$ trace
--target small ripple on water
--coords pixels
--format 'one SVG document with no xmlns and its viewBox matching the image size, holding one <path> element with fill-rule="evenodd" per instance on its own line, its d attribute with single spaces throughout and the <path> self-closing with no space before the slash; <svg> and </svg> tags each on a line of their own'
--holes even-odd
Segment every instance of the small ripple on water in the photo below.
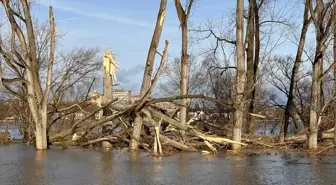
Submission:
<svg viewBox="0 0 336 185">
<path fill-rule="evenodd" d="M 144 153 L 137 155 L 133 155 L 125 151 L 115 150 L 111 152 L 99 152 L 82 149 L 77 149 L 61 150 L 56 148 L 43 152 L 39 152 L 35 151 L 34 147 L 21 144 L 14 144 L 0 147 L 0 184 L 13 184 L 18 185 L 22 184 L 33 185 L 44 184 L 48 185 L 69 184 L 77 185 L 78 184 L 182 184 L 186 185 L 203 184 L 237 184 L 241 185 L 250 184 L 334 184 L 336 177 L 334 173 L 336 170 L 336 156 L 323 156 L 318 158 L 278 152 L 278 155 L 242 156 L 236 156 L 224 154 L 210 155 L 204 155 L 197 153 L 191 153 L 179 154 L 167 157 L 156 158 Z"/>
</svg>

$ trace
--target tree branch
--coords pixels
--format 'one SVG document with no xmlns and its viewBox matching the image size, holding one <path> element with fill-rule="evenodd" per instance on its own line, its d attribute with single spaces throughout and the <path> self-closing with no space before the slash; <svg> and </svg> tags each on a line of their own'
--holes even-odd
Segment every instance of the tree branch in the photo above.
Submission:
<svg viewBox="0 0 336 185">
<path fill-rule="evenodd" d="M 165 47 L 161 58 L 160 65 L 154 77 L 151 82 L 151 86 L 150 87 L 141 99 L 136 107 L 136 110 L 139 110 L 145 103 L 149 97 L 152 92 L 153 88 L 155 87 L 156 83 L 164 68 L 164 66 L 166 59 L 168 51 L 169 42 L 167 39 L 165 42 Z"/>
<path fill-rule="evenodd" d="M 217 36 L 213 31 L 214 30 L 208 29 L 189 29 L 189 31 L 198 32 L 204 33 L 205 32 L 209 32 L 209 34 L 206 38 L 205 36 L 205 39 L 210 37 L 211 35 L 218 41 L 222 41 L 235 45 L 236 43 L 236 41 L 234 40 L 232 40 L 225 38 Z"/>
<path fill-rule="evenodd" d="M 233 103 L 232 101 L 222 100 L 210 97 L 200 94 L 195 94 L 197 95 L 192 95 L 176 96 L 164 98 L 153 98 L 147 103 L 152 104 L 153 104 L 161 102 L 171 102 L 175 100 L 186 99 L 186 98 L 197 99 L 202 99 L 213 102 L 220 104 L 229 105 L 233 105 Z"/>
</svg>

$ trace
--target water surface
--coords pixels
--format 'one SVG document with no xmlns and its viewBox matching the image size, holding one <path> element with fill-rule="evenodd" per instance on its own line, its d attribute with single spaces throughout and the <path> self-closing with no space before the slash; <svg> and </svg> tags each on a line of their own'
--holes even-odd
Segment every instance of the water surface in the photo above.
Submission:
<svg viewBox="0 0 336 185">
<path fill-rule="evenodd" d="M 90 185 L 117 184 L 125 185 L 130 184 L 167 184 L 171 185 L 176 184 L 190 185 L 201 184 L 235 184 L 239 185 L 270 184 L 336 184 L 336 156 L 328 156 L 317 157 L 289 152 L 280 152 L 272 151 L 270 155 L 254 156 L 235 156 L 227 154 L 208 155 L 204 155 L 197 153 L 178 154 L 173 156 L 158 158 L 153 157 L 145 153 L 137 154 L 131 154 L 126 151 L 118 150 L 107 152 L 100 152 L 84 149 L 71 149 L 63 150 L 58 148 L 54 148 L 47 151 L 35 151 L 34 147 L 23 144 L 13 144 L 5 146 L 0 146 L 0 184 L 13 185 Z"/>
</svg>

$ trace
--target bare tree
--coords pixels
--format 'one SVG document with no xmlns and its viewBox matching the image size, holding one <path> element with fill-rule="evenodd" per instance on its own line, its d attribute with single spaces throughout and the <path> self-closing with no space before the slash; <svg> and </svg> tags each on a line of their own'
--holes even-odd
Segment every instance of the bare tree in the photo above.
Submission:
<svg viewBox="0 0 336 185">
<path fill-rule="evenodd" d="M 309 17 L 309 10 L 308 5 L 309 4 L 305 3 L 303 22 L 300 39 L 299 42 L 296 56 L 293 67 L 292 72 L 287 102 L 286 105 L 284 119 L 285 117 L 284 124 L 284 136 L 286 137 L 287 132 L 289 123 L 289 118 L 294 115 L 291 114 L 293 106 L 293 99 L 294 99 L 298 81 L 299 76 L 299 72 L 305 43 L 307 31 L 312 19 L 310 18 Z"/>
<path fill-rule="evenodd" d="M 175 96 L 179 94 L 180 94 L 181 84 L 180 85 L 181 77 L 181 62 L 179 58 L 174 58 L 171 62 L 167 63 L 163 74 L 166 78 L 166 80 L 160 84 L 160 88 L 162 93 L 168 96 Z M 192 54 L 190 57 L 188 76 L 189 77 L 188 84 L 188 94 L 198 94 L 203 92 L 205 82 L 206 82 L 205 74 L 204 72 L 205 70 L 201 63 L 200 64 Z"/>
<path fill-rule="evenodd" d="M 82 89 L 79 90 L 79 86 L 88 85 L 94 80 L 92 79 L 98 78 L 97 71 L 101 69 L 101 57 L 98 57 L 99 52 L 99 48 L 76 48 L 69 51 L 62 51 L 56 55 L 57 66 L 55 64 L 54 70 L 53 79 L 51 87 L 52 92 L 51 96 L 53 100 L 53 106 L 57 108 L 58 104 L 66 100 L 81 98 L 87 94 L 87 91 Z M 72 96 L 70 92 L 74 92 Z"/>
<path fill-rule="evenodd" d="M 33 25 L 33 23 L 30 11 L 30 5 L 27 0 L 21 0 L 19 3 L 20 8 L 22 8 L 23 16 L 14 11 L 13 6 L 10 0 L 3 0 L 1 2 L 4 8 L 11 30 L 11 48 L 9 52 L 1 48 L 0 52 L 5 61 L 7 66 L 15 72 L 16 77 L 9 79 L 3 77 L 2 72 L 0 76 L 1 80 L 1 86 L 9 92 L 22 99 L 27 101 L 34 125 L 35 123 L 36 131 L 35 135 L 36 139 L 36 149 L 47 149 L 47 108 L 49 97 L 49 92 L 51 87 L 52 75 L 52 70 L 54 61 L 55 43 L 55 28 L 52 7 L 49 7 L 50 37 L 50 45 L 48 61 L 47 78 L 46 83 L 42 85 L 39 74 L 39 64 L 37 52 L 35 31 Z M 14 89 L 12 89 L 10 84 L 14 84 L 16 83 L 20 83 L 21 88 L 25 89 L 24 93 L 19 92 Z"/>
<path fill-rule="evenodd" d="M 332 1 L 325 3 L 321 0 L 317 0 L 315 5 L 313 7 L 313 2 L 310 0 L 305 1 L 308 5 L 315 29 L 316 39 L 315 58 L 314 56 L 313 66 L 311 95 L 310 116 L 309 125 L 310 123 L 309 132 L 309 149 L 317 149 L 318 126 L 319 128 L 318 121 L 318 117 L 320 114 L 322 103 L 321 99 L 322 95 L 321 86 L 322 88 L 322 84 L 323 62 L 323 58 L 326 46 L 325 45 L 328 38 L 332 21 L 331 15 L 332 5 Z"/>
<path fill-rule="evenodd" d="M 243 36 L 244 30 L 244 0 L 237 0 L 236 19 L 236 42 L 237 64 L 236 82 L 235 97 L 236 95 L 235 106 L 234 119 L 235 119 L 233 131 L 233 140 L 239 142 L 241 141 L 241 136 L 243 120 L 243 116 L 244 104 L 245 104 L 243 95 L 244 91 L 245 80 L 246 76 L 245 71 L 245 66 L 244 43 L 243 39 L 244 40 Z M 232 149 L 236 150 L 240 148 L 240 144 L 232 144 Z"/>
<path fill-rule="evenodd" d="M 157 49 L 160 39 L 164 21 L 165 20 L 166 10 L 167 0 L 161 0 L 161 1 L 158 13 L 156 25 L 153 35 L 152 40 L 150 45 L 146 62 L 145 67 L 143 79 L 140 94 L 142 100 L 146 94 L 150 89 L 151 85 L 152 75 L 156 52 L 157 54 Z M 138 149 L 139 142 L 141 130 L 143 123 L 142 117 L 138 114 L 137 114 L 135 118 L 133 132 L 133 137 L 130 146 L 131 149 L 134 150 Z"/>
<path fill-rule="evenodd" d="M 275 88 L 270 88 L 269 91 L 270 91 L 269 104 L 280 107 L 285 110 L 286 104 L 285 99 L 289 97 L 290 85 L 292 78 L 293 80 L 292 74 L 295 58 L 290 56 L 275 56 L 268 60 L 266 65 L 263 66 L 266 74 L 266 80 Z M 296 84 L 297 88 L 295 92 L 294 92 L 292 108 L 290 115 L 298 131 L 301 131 L 304 127 L 303 119 L 301 114 L 302 110 L 306 110 L 307 106 L 308 108 L 310 104 L 305 102 L 309 101 L 309 97 L 304 89 L 305 88 L 310 85 L 309 80 L 309 72 L 303 73 L 306 72 L 302 70 L 297 72 L 297 77 Z M 284 139 L 282 135 L 280 139 Z"/>
<path fill-rule="evenodd" d="M 187 49 L 188 51 L 188 20 L 194 0 L 188 0 L 187 7 L 186 5 L 186 10 L 184 10 L 180 0 L 175 0 L 175 4 L 176 10 L 180 23 L 182 36 L 181 67 L 181 86 L 180 95 L 183 96 L 188 94 L 188 77 L 189 55 Z M 181 99 L 181 104 L 182 106 L 180 112 L 180 120 L 181 124 L 186 124 L 187 114 L 187 106 L 188 102 L 187 99 Z"/>
<path fill-rule="evenodd" d="M 255 84 L 254 82 L 255 76 L 254 65 L 254 55 L 259 57 L 259 53 L 254 53 L 255 48 L 255 44 L 260 43 L 260 41 L 259 40 L 255 42 L 255 35 L 257 32 L 256 28 L 260 28 L 258 24 L 257 23 L 255 27 L 255 13 L 256 15 L 255 9 L 258 13 L 258 8 L 255 8 L 256 1 L 255 0 L 251 0 L 250 2 L 249 0 L 248 15 L 247 20 L 246 39 L 246 43 L 247 47 L 246 51 L 247 65 L 247 69 L 246 73 L 247 77 L 246 92 L 246 100 L 248 101 L 247 112 L 246 110 L 247 115 L 246 116 L 247 118 L 246 131 L 252 134 L 254 133 L 254 118 L 248 114 L 249 112 L 253 113 L 254 111 L 254 96 L 253 92 L 255 92 L 254 89 Z"/>
<path fill-rule="evenodd" d="M 333 35 L 334 39 L 333 46 L 333 54 L 334 62 L 335 64 L 336 56 L 336 38 L 335 40 L 336 36 L 336 4 L 334 1 L 333 8 L 333 14 L 332 18 L 333 22 Z M 336 65 L 334 65 L 334 97 L 336 94 Z M 336 144 L 336 121 L 333 122 L 335 122 L 334 131 L 334 144 Z M 336 104 L 334 102 L 334 113 L 336 109 Z"/>
</svg>

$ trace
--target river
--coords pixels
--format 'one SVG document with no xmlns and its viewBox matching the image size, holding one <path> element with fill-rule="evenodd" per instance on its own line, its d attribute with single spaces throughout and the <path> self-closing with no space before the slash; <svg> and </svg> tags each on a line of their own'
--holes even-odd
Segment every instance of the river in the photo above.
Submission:
<svg viewBox="0 0 336 185">
<path fill-rule="evenodd" d="M 63 150 L 59 148 L 52 148 L 47 151 L 36 151 L 33 146 L 29 146 L 24 144 L 12 144 L 10 145 L 0 146 L 0 184 L 9 185 L 91 185 L 118 184 L 122 185 L 133 184 L 147 184 L 151 185 L 164 184 L 172 185 L 176 184 L 191 185 L 202 184 L 217 185 L 234 184 L 238 185 L 271 184 L 336 184 L 336 156 L 328 155 L 318 157 L 292 152 L 286 152 L 272 151 L 268 154 L 256 156 L 237 156 L 229 154 L 221 153 L 214 155 L 203 155 L 199 153 L 190 153 L 178 154 L 171 156 L 158 158 L 150 156 L 146 153 L 132 154 L 124 150 L 102 151 L 97 151 L 86 149 L 71 149 Z"/>
</svg>

